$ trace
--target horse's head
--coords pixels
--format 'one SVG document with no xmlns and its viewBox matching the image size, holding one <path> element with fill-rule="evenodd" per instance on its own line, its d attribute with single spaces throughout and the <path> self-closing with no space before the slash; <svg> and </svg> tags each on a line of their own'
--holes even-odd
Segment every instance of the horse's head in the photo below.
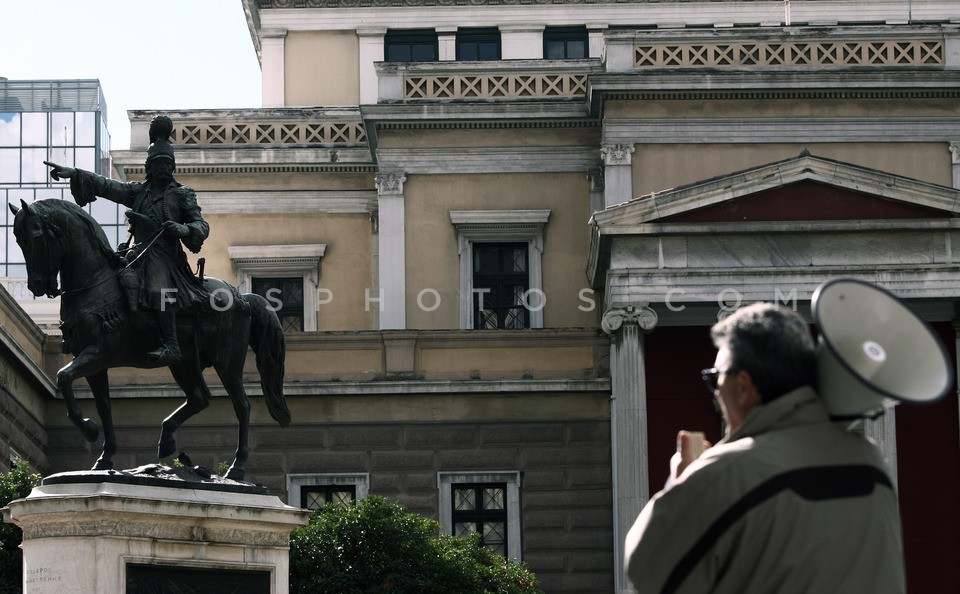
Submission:
<svg viewBox="0 0 960 594">
<path fill-rule="evenodd" d="M 23 207 L 19 208 L 12 204 L 8 205 L 15 215 L 13 228 L 16 240 L 24 255 L 28 277 L 28 288 L 36 296 L 46 295 L 51 298 L 59 295 L 58 278 L 63 252 L 62 245 L 58 239 L 55 226 L 36 204 L 32 207 L 21 201 Z"/>
</svg>

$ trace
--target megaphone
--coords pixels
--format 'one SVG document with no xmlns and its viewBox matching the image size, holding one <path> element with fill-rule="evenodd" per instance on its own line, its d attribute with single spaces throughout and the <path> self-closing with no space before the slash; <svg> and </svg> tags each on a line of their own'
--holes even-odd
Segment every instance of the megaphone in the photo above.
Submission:
<svg viewBox="0 0 960 594">
<path fill-rule="evenodd" d="M 817 358 L 819 391 L 827 411 L 833 419 L 875 418 L 900 402 L 919 404 L 936 402 L 950 390 L 954 376 L 953 367 L 943 346 L 930 327 L 894 295 L 870 283 L 851 279 L 835 279 L 820 285 L 812 297 L 812 314 L 820 333 Z"/>
</svg>

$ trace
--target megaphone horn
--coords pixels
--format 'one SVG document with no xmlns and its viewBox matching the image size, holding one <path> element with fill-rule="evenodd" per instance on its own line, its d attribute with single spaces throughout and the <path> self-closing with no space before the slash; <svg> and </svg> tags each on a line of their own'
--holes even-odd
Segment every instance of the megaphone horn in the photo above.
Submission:
<svg viewBox="0 0 960 594">
<path fill-rule="evenodd" d="M 836 420 L 879 416 L 887 409 L 901 402 L 917 404 L 933 403 L 947 394 L 953 383 L 954 371 L 945 349 L 930 327 L 893 294 L 873 284 L 853 279 L 834 279 L 819 286 L 812 298 L 812 314 L 820 333 L 817 358 L 818 364 L 819 393 L 830 416 Z"/>
</svg>

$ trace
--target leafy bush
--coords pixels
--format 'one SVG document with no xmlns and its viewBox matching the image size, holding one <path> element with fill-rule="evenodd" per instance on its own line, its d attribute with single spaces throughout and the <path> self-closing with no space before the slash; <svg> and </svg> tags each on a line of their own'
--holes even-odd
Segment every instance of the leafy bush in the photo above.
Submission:
<svg viewBox="0 0 960 594">
<path fill-rule="evenodd" d="M 290 552 L 290 592 L 297 594 L 387 593 L 396 594 L 529 594 L 542 593 L 535 577 L 524 565 L 497 555 L 481 545 L 479 534 L 467 539 L 438 534 L 440 526 L 437 522 L 406 511 L 405 507 L 377 496 L 369 496 L 358 503 L 346 506 L 329 505 L 313 513 L 308 524 L 292 534 Z"/>
<path fill-rule="evenodd" d="M 22 530 L 14 524 L 0 523 L 0 594 L 11 594 L 21 592 L 22 584 L 22 553 L 19 547 L 22 540 Z M 26 497 L 34 486 L 38 484 L 40 479 L 39 475 L 30 473 L 27 462 L 19 459 L 15 462 L 11 471 L 0 475 L 0 507 L 4 507 L 13 500 Z"/>
</svg>

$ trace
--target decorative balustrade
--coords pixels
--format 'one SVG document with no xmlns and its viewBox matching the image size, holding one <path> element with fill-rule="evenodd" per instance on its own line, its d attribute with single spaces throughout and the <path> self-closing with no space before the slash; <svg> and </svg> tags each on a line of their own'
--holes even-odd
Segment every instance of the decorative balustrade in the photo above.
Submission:
<svg viewBox="0 0 960 594">
<path fill-rule="evenodd" d="M 776 41 L 749 43 L 740 42 L 692 43 L 639 43 L 634 46 L 634 68 L 667 68 L 817 66 L 881 66 L 885 67 L 908 66 L 941 66 L 945 63 L 943 40 L 887 40 L 839 41 Z"/>
<path fill-rule="evenodd" d="M 229 123 L 181 122 L 174 125 L 173 140 L 174 144 L 189 145 L 249 144 L 259 145 L 268 144 L 290 144 L 357 145 L 366 141 L 364 126 L 359 122 L 275 122 Z"/>
<path fill-rule="evenodd" d="M 422 100 L 504 100 L 584 98 L 586 94 L 589 74 L 600 71 L 599 59 L 572 61 L 522 60 L 470 63 L 381 63 L 377 65 L 381 100 L 417 101 Z"/>
</svg>

